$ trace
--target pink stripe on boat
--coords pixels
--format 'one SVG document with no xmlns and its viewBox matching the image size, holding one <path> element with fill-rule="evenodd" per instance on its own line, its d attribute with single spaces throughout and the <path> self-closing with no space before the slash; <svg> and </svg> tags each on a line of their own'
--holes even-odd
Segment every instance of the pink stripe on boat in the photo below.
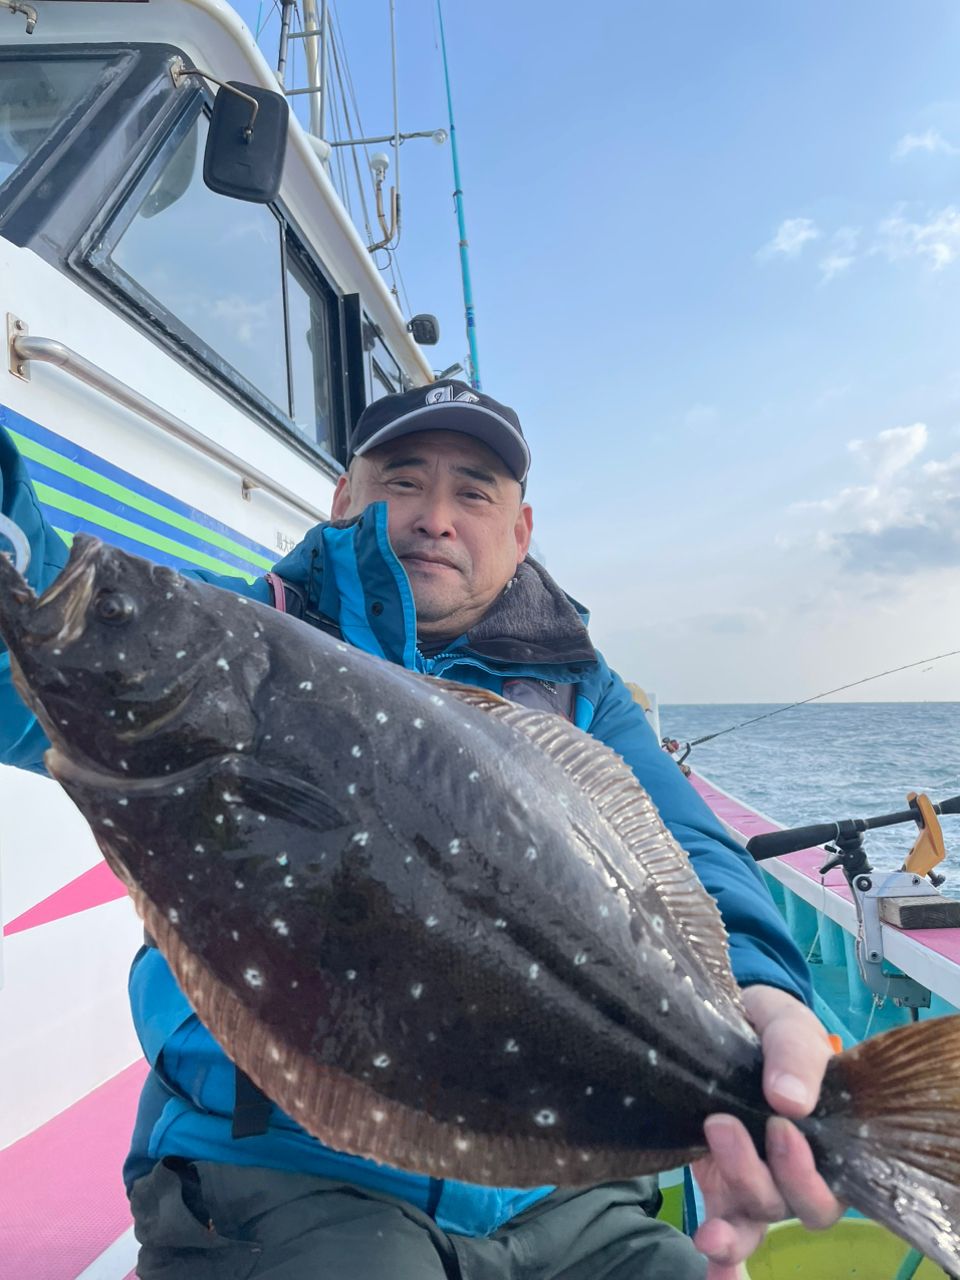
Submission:
<svg viewBox="0 0 960 1280">
<path fill-rule="evenodd" d="M 124 897 L 127 891 L 123 884 L 115 877 L 105 862 L 100 862 L 5 925 L 3 929 L 4 936 L 9 936 Z"/>
<path fill-rule="evenodd" d="M 138 1061 L 29 1135 L 0 1152 L 0 1274 L 13 1280 L 73 1280 L 132 1225 L 120 1171 L 128 1150 L 139 1092 L 146 1073 L 146 1063 Z"/>
</svg>

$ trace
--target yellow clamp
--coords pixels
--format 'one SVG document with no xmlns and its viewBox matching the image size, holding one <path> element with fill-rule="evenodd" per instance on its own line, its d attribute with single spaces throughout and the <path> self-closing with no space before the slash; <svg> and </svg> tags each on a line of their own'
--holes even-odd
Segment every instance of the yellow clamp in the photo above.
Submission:
<svg viewBox="0 0 960 1280">
<path fill-rule="evenodd" d="M 923 823 L 918 836 L 903 866 L 904 871 L 924 877 L 945 858 L 945 847 L 940 823 L 928 795 L 910 792 L 907 798 L 911 808 L 918 810 Z"/>
</svg>

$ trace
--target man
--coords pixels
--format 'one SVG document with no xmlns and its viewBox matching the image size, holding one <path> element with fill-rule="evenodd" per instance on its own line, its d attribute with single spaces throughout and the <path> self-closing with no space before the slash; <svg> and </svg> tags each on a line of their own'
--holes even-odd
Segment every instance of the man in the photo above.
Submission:
<svg viewBox="0 0 960 1280">
<path fill-rule="evenodd" d="M 640 1179 L 578 1190 L 480 1188 L 406 1174 L 323 1147 L 264 1098 L 233 1068 L 190 1009 L 159 952 L 147 946 L 135 958 L 130 986 L 134 1018 L 152 1070 L 145 1087 L 125 1173 L 141 1246 L 140 1275 L 147 1280 L 240 1276 L 269 1280 L 518 1280 L 522 1276 L 561 1280 L 734 1280 L 770 1221 L 794 1213 L 811 1226 L 829 1226 L 840 1207 L 816 1173 L 807 1143 L 788 1121 L 812 1110 L 829 1053 L 826 1037 L 807 1007 L 809 977 L 747 854 L 729 839 L 655 740 L 642 712 L 590 643 L 585 615 L 528 556 L 532 511 L 522 499 L 530 455 L 515 412 L 457 382 L 445 381 L 377 401 L 363 413 L 351 437 L 349 471 L 337 481 L 331 524 L 316 527 L 268 578 L 253 585 L 203 572 L 198 576 L 288 610 L 360 647 L 415 670 L 492 689 L 516 700 L 562 713 L 620 753 L 650 794 L 725 916 L 734 970 L 764 1045 L 764 1091 L 780 1117 L 770 1121 L 765 1164 L 737 1120 L 715 1115 L 705 1126 L 711 1154 L 697 1168 L 709 1215 L 695 1243 L 653 1219 L 658 1199 L 654 1179 Z M 3 509 L 31 536 L 36 586 L 46 586 L 63 564 L 63 549 L 42 517 L 9 438 L 0 438 Z M 38 727 L 8 687 L 0 690 L 0 761 L 38 768 L 44 743 Z"/>
</svg>

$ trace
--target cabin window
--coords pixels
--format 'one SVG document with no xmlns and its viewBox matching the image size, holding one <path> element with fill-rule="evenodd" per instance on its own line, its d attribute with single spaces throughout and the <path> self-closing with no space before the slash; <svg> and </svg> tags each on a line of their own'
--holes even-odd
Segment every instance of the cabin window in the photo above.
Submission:
<svg viewBox="0 0 960 1280">
<path fill-rule="evenodd" d="M 379 327 L 365 316 L 363 323 L 363 335 L 367 369 L 367 395 L 370 402 L 384 396 L 405 390 L 402 372 L 399 365 L 383 342 Z"/>
<path fill-rule="evenodd" d="M 332 359 L 334 319 L 336 298 L 332 291 L 324 284 L 294 243 L 288 240 L 286 260 L 288 331 L 291 377 L 291 416 L 301 432 L 325 452 L 336 457 L 340 456 Z"/>
<path fill-rule="evenodd" d="M 4 60 L 0 74 L 0 185 L 36 153 L 96 82 L 106 63 L 104 59 L 84 58 L 30 57 L 22 56 L 20 60 Z"/>
<path fill-rule="evenodd" d="M 284 313 L 280 223 L 270 207 L 227 199 L 208 190 L 202 179 L 203 155 L 208 126 L 206 115 L 200 114 L 135 209 L 133 216 L 109 252 L 109 261 L 146 294 L 255 386 L 270 402 L 286 411 L 289 403 L 284 343 Z"/>
<path fill-rule="evenodd" d="M 142 323 L 174 347 L 183 359 L 204 370 L 209 378 L 265 421 L 330 459 L 343 461 L 345 448 L 345 393 L 342 370 L 339 299 L 282 207 L 230 199 L 210 191 L 203 182 L 203 160 L 209 121 L 205 108 L 198 100 L 179 120 L 160 153 L 117 206 L 91 234 L 80 260 L 135 309 Z"/>
</svg>

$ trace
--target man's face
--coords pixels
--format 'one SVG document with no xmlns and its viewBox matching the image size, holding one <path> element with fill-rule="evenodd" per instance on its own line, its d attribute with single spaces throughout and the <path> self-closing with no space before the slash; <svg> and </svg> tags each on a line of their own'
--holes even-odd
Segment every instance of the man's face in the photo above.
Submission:
<svg viewBox="0 0 960 1280">
<path fill-rule="evenodd" d="M 331 511 L 335 520 L 359 514 L 372 502 L 387 501 L 390 542 L 408 574 L 417 608 L 418 632 L 424 638 L 452 638 L 470 629 L 484 614 L 510 580 L 528 551 L 532 526 L 531 508 L 523 502 L 520 486 L 496 454 L 479 441 L 459 433 L 435 430 L 413 434 L 388 443 L 353 461 L 349 474 L 339 479 Z"/>
</svg>

